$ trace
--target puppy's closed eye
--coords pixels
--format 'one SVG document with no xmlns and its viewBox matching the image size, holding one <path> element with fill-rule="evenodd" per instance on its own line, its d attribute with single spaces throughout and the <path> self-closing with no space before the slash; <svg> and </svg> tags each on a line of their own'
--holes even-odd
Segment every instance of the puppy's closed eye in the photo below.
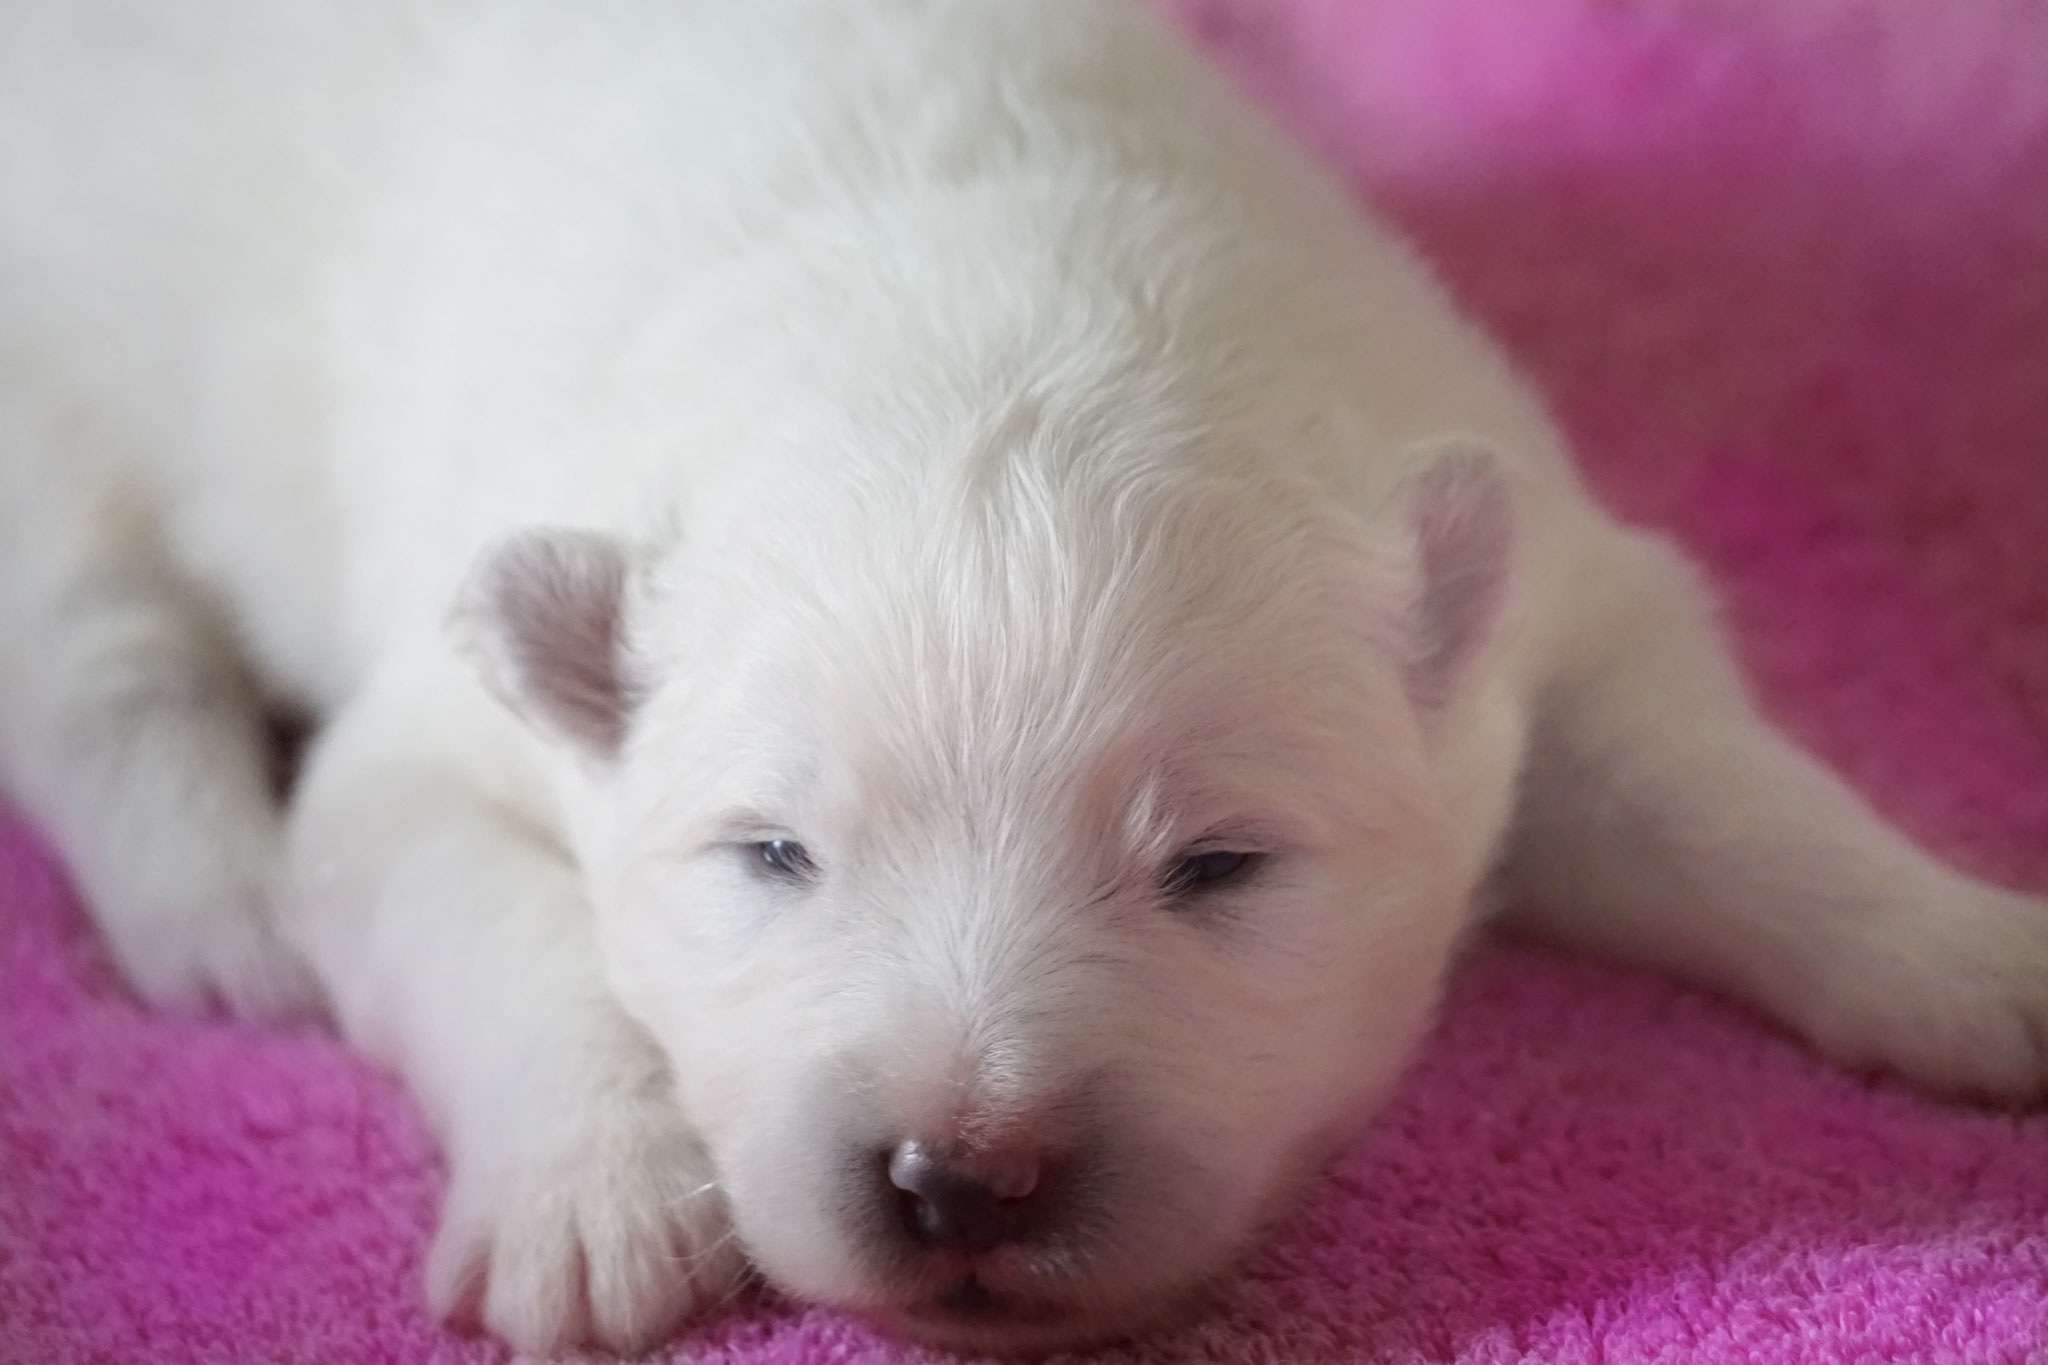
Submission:
<svg viewBox="0 0 2048 1365">
<path fill-rule="evenodd" d="M 1168 867 L 1161 879 L 1161 891 L 1171 900 L 1185 900 L 1240 884 L 1251 877 L 1263 863 L 1266 855 L 1249 851 L 1226 849 L 1210 849 L 1183 854 Z"/>
<path fill-rule="evenodd" d="M 821 869 L 806 847 L 798 841 L 787 838 L 771 838 L 744 843 L 737 846 L 752 870 L 769 879 L 794 885 L 808 885 L 816 881 L 821 874 Z"/>
</svg>

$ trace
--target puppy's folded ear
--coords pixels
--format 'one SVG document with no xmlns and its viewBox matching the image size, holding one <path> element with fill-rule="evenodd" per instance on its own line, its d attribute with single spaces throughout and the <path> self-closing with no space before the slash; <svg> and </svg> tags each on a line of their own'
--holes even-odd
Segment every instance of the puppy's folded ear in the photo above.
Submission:
<svg viewBox="0 0 2048 1365">
<path fill-rule="evenodd" d="M 1472 665 L 1499 628 L 1509 594 L 1517 530 L 1510 488 L 1499 455 L 1478 441 L 1459 437 L 1432 443 L 1414 453 L 1415 466 L 1396 491 L 1391 510 L 1403 523 L 1412 549 L 1407 674 L 1408 693 L 1425 716 L 1441 712 L 1455 699 Z"/>
<path fill-rule="evenodd" d="M 638 696 L 626 668 L 623 616 L 631 561 L 625 547 L 611 537 L 591 531 L 543 528 L 519 532 L 487 550 L 478 560 L 459 599 L 453 624 L 459 644 L 490 690 L 538 731 L 571 743 L 593 757 L 614 758 L 622 744 Z"/>
</svg>

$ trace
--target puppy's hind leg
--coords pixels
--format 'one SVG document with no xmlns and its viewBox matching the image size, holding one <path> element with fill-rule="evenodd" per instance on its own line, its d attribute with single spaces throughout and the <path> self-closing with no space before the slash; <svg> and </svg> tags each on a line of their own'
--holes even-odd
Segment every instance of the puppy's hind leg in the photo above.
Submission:
<svg viewBox="0 0 2048 1365">
<path fill-rule="evenodd" d="M 1844 783 L 1770 727 L 1755 711 L 1689 569 L 1670 548 L 1646 537 L 1626 536 L 1600 544 L 1572 609 L 1590 613 L 1539 707 L 1508 868 L 1509 920 L 1553 938 L 1681 973 L 1752 1001 L 1844 1064 L 1887 1068 L 1936 1089 L 2016 1101 L 2048 1090 L 2048 902 L 1984 884 L 1944 866 L 1880 820 Z"/>
<path fill-rule="evenodd" d="M 315 1004 L 313 980 L 273 931 L 269 905 L 282 844 L 262 706 L 218 623 L 158 552 L 147 520 L 113 483 L 0 397 L 0 780 L 57 845 L 127 977 L 155 1003 L 188 1007 L 220 1003 L 251 1016 L 300 1012 Z"/>
</svg>

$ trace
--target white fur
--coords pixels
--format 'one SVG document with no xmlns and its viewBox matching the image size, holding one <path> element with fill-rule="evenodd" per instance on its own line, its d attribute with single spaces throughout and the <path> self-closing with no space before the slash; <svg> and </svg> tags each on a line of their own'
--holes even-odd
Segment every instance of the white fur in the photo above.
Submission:
<svg viewBox="0 0 2048 1365">
<path fill-rule="evenodd" d="M 278 1011 L 323 998 L 352 1039 L 405 1072 L 448 1144 L 453 1176 L 428 1292 L 528 1349 L 648 1343 L 735 1285 L 748 1259 L 778 1285 L 943 1343 L 1028 1348 L 1125 1331 L 1198 1295 L 1382 1096 L 1426 1025 L 1442 971 L 1486 886 L 1542 932 L 1687 973 L 1756 1001 L 1836 1055 L 1947 1088 L 2032 1097 L 2048 1078 L 2048 916 L 2037 901 L 1970 882 L 1920 854 L 1754 716 L 1685 569 L 1659 542 L 1613 525 L 1580 490 L 1543 409 L 1409 256 L 1137 10 L 1110 0 L 599 0 L 571 7 L 520 0 L 0 0 L 0 774 L 65 849 L 125 968 L 152 998 Z M 1032 1156 L 1070 1192 L 1049 1232 L 967 1258 L 903 1241 L 875 1157 L 906 1141 Z M 259 697 L 310 710 L 323 730 L 285 820 L 271 806 Z M 1252 880 L 1179 904 L 1160 892 L 1162 870 L 1206 847 L 1266 853 Z M 749 845 L 800 838 L 818 875 L 778 881 Z M 976 1316 L 942 1307 L 969 1274 L 1002 1308 Z"/>
</svg>

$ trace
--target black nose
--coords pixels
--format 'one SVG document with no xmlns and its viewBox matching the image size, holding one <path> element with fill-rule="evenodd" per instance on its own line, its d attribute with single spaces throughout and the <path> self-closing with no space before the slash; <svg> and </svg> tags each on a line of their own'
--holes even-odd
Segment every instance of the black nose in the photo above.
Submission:
<svg viewBox="0 0 2048 1365">
<path fill-rule="evenodd" d="M 972 1153 L 941 1156 L 936 1150 L 918 1142 L 905 1142 L 889 1153 L 888 1176 L 900 1202 L 906 1228 L 922 1243 L 936 1249 L 973 1253 L 985 1252 L 1017 1237 L 1028 1225 L 1040 1174 L 1037 1158 L 1015 1153 Z"/>
</svg>

